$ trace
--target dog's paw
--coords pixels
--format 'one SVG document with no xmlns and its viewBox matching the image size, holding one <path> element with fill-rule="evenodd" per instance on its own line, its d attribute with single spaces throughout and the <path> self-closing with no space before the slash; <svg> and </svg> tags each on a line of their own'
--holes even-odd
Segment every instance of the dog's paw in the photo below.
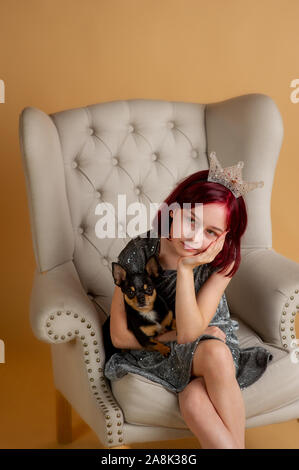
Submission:
<svg viewBox="0 0 299 470">
<path fill-rule="evenodd" d="M 162 343 L 160 343 L 157 345 L 157 349 L 160 353 L 161 354 L 165 357 L 168 357 L 171 351 L 171 348 L 168 346 Z"/>
</svg>

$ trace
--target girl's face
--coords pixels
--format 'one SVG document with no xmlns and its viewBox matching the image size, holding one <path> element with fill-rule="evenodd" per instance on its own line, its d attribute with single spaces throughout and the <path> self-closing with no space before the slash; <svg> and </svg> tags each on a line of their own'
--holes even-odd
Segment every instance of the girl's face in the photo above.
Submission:
<svg viewBox="0 0 299 470">
<path fill-rule="evenodd" d="M 170 232 L 170 241 L 177 254 L 181 256 L 195 255 L 203 251 L 215 240 L 220 236 L 222 232 L 226 230 L 226 207 L 217 203 L 201 204 L 202 211 L 195 208 L 189 209 L 179 208 L 169 212 L 173 214 Z"/>
</svg>

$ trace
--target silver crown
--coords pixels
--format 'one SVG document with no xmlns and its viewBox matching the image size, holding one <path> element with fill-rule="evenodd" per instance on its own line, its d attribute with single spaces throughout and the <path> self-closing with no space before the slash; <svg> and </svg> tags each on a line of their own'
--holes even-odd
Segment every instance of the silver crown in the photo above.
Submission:
<svg viewBox="0 0 299 470">
<path fill-rule="evenodd" d="M 264 187 L 264 181 L 254 182 L 247 182 L 243 181 L 242 176 L 242 169 L 244 165 L 244 161 L 239 161 L 237 165 L 231 166 L 223 169 L 216 156 L 216 152 L 211 152 L 209 156 L 210 164 L 209 172 L 208 176 L 207 181 L 219 183 L 223 185 L 229 189 L 234 195 L 237 198 L 258 187 Z"/>
</svg>

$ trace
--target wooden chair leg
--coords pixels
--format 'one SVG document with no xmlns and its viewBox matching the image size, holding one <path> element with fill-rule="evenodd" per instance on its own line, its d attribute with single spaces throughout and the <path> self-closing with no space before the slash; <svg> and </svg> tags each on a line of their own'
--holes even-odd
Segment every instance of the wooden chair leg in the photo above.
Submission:
<svg viewBox="0 0 299 470">
<path fill-rule="evenodd" d="M 124 445 L 120 446 L 116 446 L 110 447 L 105 447 L 108 449 L 131 449 L 131 446 L 129 445 Z"/>
<path fill-rule="evenodd" d="M 56 389 L 56 436 L 58 444 L 67 444 L 72 442 L 72 409 L 70 404 L 63 395 L 62 395 L 60 391 Z"/>
</svg>

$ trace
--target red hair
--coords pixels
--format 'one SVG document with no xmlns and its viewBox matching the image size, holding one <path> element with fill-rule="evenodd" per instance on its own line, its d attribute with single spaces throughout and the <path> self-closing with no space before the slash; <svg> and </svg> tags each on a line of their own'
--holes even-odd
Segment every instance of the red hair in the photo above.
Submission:
<svg viewBox="0 0 299 470">
<path fill-rule="evenodd" d="M 209 170 L 202 170 L 194 173 L 183 179 L 168 196 L 164 201 L 153 219 L 153 227 L 160 237 L 161 233 L 169 235 L 170 224 L 173 219 L 169 218 L 169 224 L 166 215 L 171 208 L 170 205 L 176 203 L 182 209 L 184 203 L 190 203 L 191 208 L 195 208 L 195 203 L 204 203 L 202 204 L 216 203 L 224 205 L 227 215 L 226 226 L 229 231 L 226 235 L 222 250 L 214 259 L 211 263 L 211 267 L 216 268 L 218 272 L 225 271 L 234 260 L 234 265 L 227 277 L 232 277 L 238 269 L 241 260 L 240 247 L 240 240 L 246 229 L 247 225 L 247 212 L 244 200 L 242 196 L 236 198 L 228 188 L 221 184 L 207 181 Z"/>
</svg>

